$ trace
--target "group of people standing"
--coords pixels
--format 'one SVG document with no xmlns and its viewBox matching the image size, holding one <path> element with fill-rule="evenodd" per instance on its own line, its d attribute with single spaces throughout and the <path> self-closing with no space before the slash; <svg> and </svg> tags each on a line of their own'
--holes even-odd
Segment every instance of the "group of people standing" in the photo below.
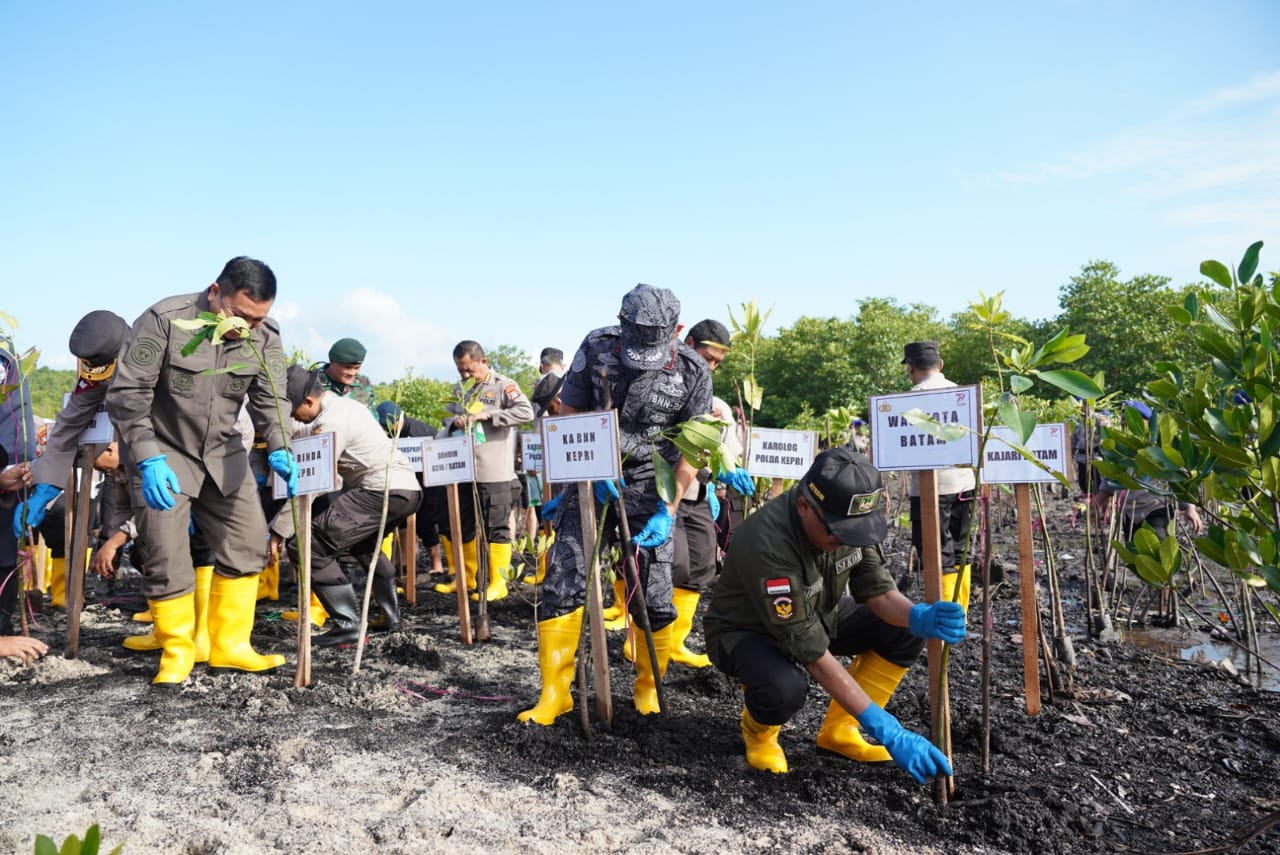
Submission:
<svg viewBox="0 0 1280 855">
<path fill-rule="evenodd" d="M 788 771 L 778 733 L 803 703 L 812 676 L 833 698 L 817 745 L 860 762 L 894 761 L 917 779 L 950 772 L 949 762 L 928 740 L 905 729 L 883 708 L 929 637 L 956 643 L 965 636 L 965 611 L 958 602 L 914 603 L 898 590 L 879 546 L 886 533 L 880 474 L 853 446 L 824 451 L 798 484 L 741 521 L 721 562 L 716 538 L 717 484 L 749 496 L 755 482 L 739 465 L 712 475 L 686 461 L 672 440 L 672 428 L 710 413 L 732 425 L 732 409 L 712 395 L 711 374 L 732 346 L 728 330 L 713 318 L 696 323 L 683 338 L 679 301 L 670 290 L 641 284 L 624 294 L 616 323 L 588 332 L 565 369 L 552 358 L 530 401 L 516 383 L 491 369 L 478 342 L 461 341 L 452 353 L 460 378 L 450 418 L 438 431 L 472 433 L 476 455 L 475 506 L 462 513 L 463 564 L 439 593 L 479 587 L 480 546 L 486 550 L 488 600 L 506 597 L 514 527 L 523 509 L 515 464 L 518 427 L 538 416 L 616 410 L 621 443 L 622 477 L 591 485 L 606 528 L 635 562 L 615 591 L 618 604 L 651 633 L 651 643 L 629 645 L 636 666 L 632 701 L 641 716 L 659 711 L 658 688 L 671 661 L 720 669 L 744 687 L 740 726 L 750 766 L 778 773 Z M 393 402 L 374 403 L 371 384 L 359 372 L 365 348 L 352 338 L 338 341 L 321 369 L 287 365 L 277 325 L 268 315 L 276 295 L 276 277 L 263 262 L 239 256 L 203 291 L 161 300 L 130 325 L 108 311 L 87 315 L 70 342 L 81 367 L 75 391 L 50 433 L 48 451 L 14 481 L 13 534 L 28 538 L 69 476 L 78 435 L 102 401 L 116 428 L 160 662 L 153 684 L 172 687 L 183 683 L 195 664 L 257 672 L 283 665 L 284 656 L 256 652 L 250 642 L 260 571 L 293 540 L 292 517 L 262 487 L 268 472 L 280 476 L 293 496 L 299 471 L 285 438 L 332 432 L 341 487 L 315 501 L 310 572 L 314 590 L 333 623 L 317 644 L 358 642 L 358 609 L 346 560 L 373 566 L 380 629 L 400 627 L 394 568 L 381 552 L 377 532 L 403 525 L 412 514 L 437 529 L 442 497 L 426 489 L 391 443 L 414 425 Z M 576 490 L 564 489 L 542 508 L 554 532 L 544 568 L 528 580 L 540 583 L 537 637 L 540 697 L 518 720 L 547 727 L 575 705 L 571 689 L 586 596 L 587 570 Z M 700 603 L 706 596 L 704 655 L 685 646 Z M 675 472 L 675 497 L 659 495 L 657 458 Z"/>
</svg>

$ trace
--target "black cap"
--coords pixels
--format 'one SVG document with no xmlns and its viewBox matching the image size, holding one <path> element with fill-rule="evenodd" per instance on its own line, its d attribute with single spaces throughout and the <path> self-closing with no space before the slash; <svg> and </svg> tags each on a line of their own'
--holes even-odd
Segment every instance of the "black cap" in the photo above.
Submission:
<svg viewBox="0 0 1280 855">
<path fill-rule="evenodd" d="M 938 341 L 918 341 L 909 343 L 904 346 L 904 357 L 901 364 L 906 364 L 910 362 L 917 362 L 927 364 L 936 364 L 940 359 Z"/>
<path fill-rule="evenodd" d="M 552 402 L 559 393 L 564 382 L 564 376 L 548 373 L 539 380 L 534 389 L 531 399 L 534 406 L 535 419 L 543 416 Z"/>
<path fill-rule="evenodd" d="M 695 347 L 708 345 L 727 351 L 731 346 L 731 334 L 725 325 L 715 319 L 706 319 L 697 323 L 689 330 L 688 337 L 692 339 Z"/>
<path fill-rule="evenodd" d="M 318 372 L 311 370 L 300 365 L 293 365 L 288 367 L 286 385 L 286 396 L 291 406 L 291 412 L 296 411 L 310 393 L 319 389 Z"/>
<path fill-rule="evenodd" d="M 679 320 L 680 302 L 670 290 L 641 283 L 624 295 L 619 316 L 622 333 L 621 361 L 629 367 L 641 370 L 660 369 L 669 362 L 675 345 L 673 338 Z"/>
<path fill-rule="evenodd" d="M 866 457 L 847 446 L 841 446 L 819 454 L 800 482 L 799 489 L 808 501 L 821 509 L 826 525 L 840 542 L 849 546 L 871 546 L 881 543 L 887 535 L 887 524 L 881 506 L 883 483 L 879 472 Z"/>
<path fill-rule="evenodd" d="M 117 359 L 121 346 L 129 329 L 128 323 L 121 317 L 110 311 L 104 310 L 96 310 L 85 315 L 77 324 L 69 337 L 69 349 L 73 355 L 83 360 L 90 366 L 95 367 L 108 365 Z"/>
</svg>

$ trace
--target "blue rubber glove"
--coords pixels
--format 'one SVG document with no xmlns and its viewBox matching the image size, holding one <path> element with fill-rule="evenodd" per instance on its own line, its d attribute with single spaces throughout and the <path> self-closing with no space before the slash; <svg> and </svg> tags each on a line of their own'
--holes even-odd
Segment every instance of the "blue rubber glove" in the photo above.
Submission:
<svg viewBox="0 0 1280 855">
<path fill-rule="evenodd" d="M 713 522 L 719 519 L 720 512 L 720 502 L 713 489 L 707 490 L 707 501 Z"/>
<path fill-rule="evenodd" d="M 909 630 L 916 636 L 922 638 L 938 638 L 950 644 L 954 644 L 964 639 L 967 633 L 964 609 L 958 602 L 941 601 L 930 604 L 918 603 L 911 608 L 909 616 Z"/>
<path fill-rule="evenodd" d="M 740 467 L 720 473 L 717 479 L 742 495 L 747 496 L 754 495 L 754 480 L 746 470 Z"/>
<path fill-rule="evenodd" d="M 137 464 L 142 476 L 144 500 L 148 507 L 155 510 L 171 510 L 176 504 L 172 495 L 182 493 L 176 473 L 167 465 L 165 455 L 161 454 L 146 459 Z"/>
<path fill-rule="evenodd" d="M 281 448 L 270 453 L 268 457 L 268 463 L 271 469 L 283 478 L 287 485 L 287 495 L 291 497 L 296 496 L 300 470 L 291 452 L 286 449 Z"/>
<path fill-rule="evenodd" d="M 562 491 L 550 499 L 539 506 L 537 512 L 539 520 L 546 521 L 552 518 L 563 499 L 567 491 Z"/>
<path fill-rule="evenodd" d="M 904 729 L 896 718 L 872 702 L 857 718 L 861 728 L 877 740 L 889 753 L 895 763 L 910 774 L 920 784 L 925 783 L 926 778 L 941 775 L 952 775 L 952 768 L 944 753 L 922 736 Z"/>
<path fill-rule="evenodd" d="M 36 483 L 33 488 L 27 501 L 18 503 L 15 509 L 13 521 L 13 528 L 15 537 L 21 539 L 23 532 L 23 517 L 24 509 L 26 514 L 25 525 L 32 528 L 38 527 L 44 518 L 47 505 L 61 494 L 62 489 L 54 485 L 42 483 Z"/>
<path fill-rule="evenodd" d="M 619 486 L 625 487 L 625 481 L 620 477 L 616 483 L 610 479 L 598 480 L 592 482 L 594 496 L 597 504 L 604 505 L 610 502 L 619 503 L 620 497 Z"/>
<path fill-rule="evenodd" d="M 657 547 L 667 542 L 670 538 L 674 529 L 675 521 L 665 503 L 660 498 L 657 502 L 657 511 L 648 521 L 642 530 L 632 537 L 632 542 L 637 546 L 645 548 Z"/>
</svg>

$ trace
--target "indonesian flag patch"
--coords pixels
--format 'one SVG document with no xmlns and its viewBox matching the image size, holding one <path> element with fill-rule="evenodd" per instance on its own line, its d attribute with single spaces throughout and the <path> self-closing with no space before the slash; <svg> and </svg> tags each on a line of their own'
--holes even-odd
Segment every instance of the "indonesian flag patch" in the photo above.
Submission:
<svg viewBox="0 0 1280 855">
<path fill-rule="evenodd" d="M 766 593 L 772 596 L 773 595 L 787 594 L 791 593 L 791 584 L 789 578 L 777 578 L 767 579 L 765 583 Z"/>
</svg>

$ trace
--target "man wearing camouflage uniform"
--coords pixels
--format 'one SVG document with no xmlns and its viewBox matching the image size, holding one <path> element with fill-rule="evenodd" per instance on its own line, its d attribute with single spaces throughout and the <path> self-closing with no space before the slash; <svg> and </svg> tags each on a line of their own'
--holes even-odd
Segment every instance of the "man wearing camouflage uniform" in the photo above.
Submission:
<svg viewBox="0 0 1280 855">
<path fill-rule="evenodd" d="M 352 398 L 366 407 L 376 418 L 375 392 L 373 384 L 368 377 L 360 372 L 367 351 L 363 344 L 353 338 L 342 338 L 335 342 L 329 350 L 329 361 L 320 366 L 320 380 L 324 388 L 340 396 Z"/>
<path fill-rule="evenodd" d="M 269 465 L 296 489 L 298 466 L 286 449 L 278 414 L 290 411 L 285 394 L 285 360 L 276 323 L 267 317 L 276 295 L 276 278 L 268 266 L 254 259 L 238 256 L 227 263 L 217 279 L 202 292 L 166 298 L 139 316 L 125 342 L 114 380 L 106 398 L 108 412 L 140 473 L 134 484 L 137 528 L 148 546 L 144 585 L 163 652 L 154 686 L 177 686 L 189 675 L 195 660 L 195 575 L 190 548 L 190 525 L 193 521 L 213 547 L 214 568 L 208 604 L 209 667 L 261 672 L 284 664 L 284 657 L 257 655 L 250 643 L 258 581 L 267 553 L 267 530 L 242 435 L 236 429 L 237 416 L 247 397 L 255 430 L 267 438 Z M 231 329 L 219 344 L 213 344 L 212 328 L 189 329 L 178 322 L 200 320 L 200 314 L 243 319 L 248 329 Z"/>
<path fill-rule="evenodd" d="M 640 283 L 623 297 L 618 324 L 589 332 L 574 357 L 560 393 L 562 415 L 612 408 L 618 411 L 623 479 L 621 490 L 609 481 L 594 484 L 597 501 L 607 500 L 611 519 L 621 503 L 633 533 L 642 592 L 629 592 L 630 610 L 647 609 L 657 660 L 651 661 L 646 645 L 639 645 L 633 700 L 640 714 L 658 712 L 656 685 L 666 670 L 675 611 L 672 600 L 673 533 L 676 503 L 696 479 L 696 471 L 661 432 L 711 409 L 711 381 L 706 362 L 691 348 L 676 340 L 680 303 L 671 291 Z M 548 725 L 573 706 L 570 689 L 583 614 L 589 556 L 584 554 L 577 493 L 572 488 L 561 493 L 562 500 L 555 519 L 556 535 L 542 589 L 543 598 L 539 626 L 540 699 L 534 707 L 519 714 L 519 720 Z M 670 506 L 657 496 L 653 455 L 659 454 L 676 470 L 677 500 Z"/>
</svg>

